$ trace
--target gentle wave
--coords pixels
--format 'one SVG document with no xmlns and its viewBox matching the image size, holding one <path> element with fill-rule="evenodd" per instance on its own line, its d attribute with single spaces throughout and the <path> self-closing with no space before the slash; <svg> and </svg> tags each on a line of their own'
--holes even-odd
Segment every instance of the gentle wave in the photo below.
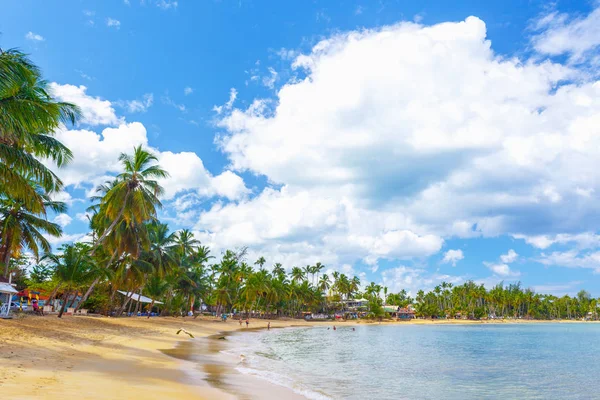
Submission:
<svg viewBox="0 0 600 400">
<path fill-rule="evenodd" d="M 255 376 L 256 377 L 267 381 L 273 384 L 291 389 L 294 392 L 308 399 L 315 400 L 330 400 L 332 398 L 324 394 L 307 388 L 287 377 L 273 372 L 243 367 L 239 367 L 235 369 L 243 374 Z"/>
</svg>

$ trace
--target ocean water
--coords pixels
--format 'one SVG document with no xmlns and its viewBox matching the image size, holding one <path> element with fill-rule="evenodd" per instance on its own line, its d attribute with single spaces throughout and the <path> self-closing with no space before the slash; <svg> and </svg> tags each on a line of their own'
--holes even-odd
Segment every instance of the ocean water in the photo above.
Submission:
<svg viewBox="0 0 600 400">
<path fill-rule="evenodd" d="M 305 397 L 317 399 L 600 399 L 600 324 L 582 324 L 448 325 L 375 325 L 351 327 L 341 326 L 335 331 L 326 327 L 278 329 L 233 335 L 229 341 L 228 355 L 236 354 L 242 360 L 237 367 L 238 371 L 290 388 Z"/>
</svg>

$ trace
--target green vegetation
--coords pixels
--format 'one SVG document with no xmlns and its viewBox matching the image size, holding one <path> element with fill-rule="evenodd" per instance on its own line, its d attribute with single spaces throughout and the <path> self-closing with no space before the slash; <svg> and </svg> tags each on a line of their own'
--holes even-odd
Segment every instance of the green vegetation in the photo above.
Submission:
<svg viewBox="0 0 600 400">
<path fill-rule="evenodd" d="M 47 236 L 60 237 L 62 233 L 60 226 L 48 220 L 48 212 L 65 213 L 66 205 L 51 198 L 64 186 L 59 178 L 40 160 L 50 161 L 58 168 L 71 161 L 72 153 L 53 136 L 60 124 L 75 123 L 80 115 L 76 105 L 54 101 L 38 68 L 23 54 L 15 50 L 0 51 L 0 262 L 5 278 L 12 270 L 21 290 L 25 285 L 50 293 L 50 298 L 62 298 L 61 316 L 67 306 L 79 295 L 84 306 L 112 315 L 141 311 L 141 305 L 128 297 L 117 296 L 118 291 L 145 294 L 155 300 L 147 307 L 152 310 L 157 300 L 165 304 L 160 307 L 162 315 L 181 315 L 204 304 L 217 313 L 241 312 L 275 316 L 301 317 L 304 312 L 346 312 L 349 299 L 364 297 L 367 301 L 363 311 L 371 318 L 383 318 L 391 305 L 403 307 L 414 305 L 417 315 L 422 317 L 503 318 L 598 318 L 598 301 L 582 290 L 576 297 L 560 297 L 538 294 L 517 284 L 498 285 L 489 291 L 471 281 L 459 286 L 443 283 L 430 292 L 419 291 L 413 300 L 405 290 L 388 294 L 388 289 L 374 283 L 367 285 L 361 294 L 361 280 L 335 271 L 328 274 L 324 265 L 289 266 L 290 274 L 280 262 L 270 266 L 264 256 L 248 263 L 246 249 L 226 250 L 217 261 L 189 230 L 172 231 L 157 219 L 163 189 L 157 180 L 169 178 L 167 172 L 158 165 L 156 156 L 140 146 L 133 149 L 133 154 L 120 154 L 121 173 L 98 187 L 89 209 L 91 233 L 88 242 L 62 246 L 54 255 Z M 29 269 L 29 278 L 24 277 L 28 262 L 24 251 L 29 251 L 35 259 Z"/>
</svg>

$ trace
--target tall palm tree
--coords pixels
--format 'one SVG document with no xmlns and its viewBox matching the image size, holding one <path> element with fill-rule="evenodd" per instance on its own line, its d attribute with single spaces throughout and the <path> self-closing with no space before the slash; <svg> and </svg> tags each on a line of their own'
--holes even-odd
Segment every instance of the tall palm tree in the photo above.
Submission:
<svg viewBox="0 0 600 400">
<path fill-rule="evenodd" d="M 273 269 L 273 275 L 280 277 L 285 275 L 285 270 L 282 265 L 281 263 L 275 263 Z"/>
<path fill-rule="evenodd" d="M 43 189 L 30 180 L 25 180 L 26 184 L 32 187 L 36 187 L 35 192 L 43 201 L 43 208 L 38 212 L 34 212 L 26 207 L 26 202 L 19 197 L 8 197 L 0 196 L 0 261 L 4 266 L 4 277 L 8 276 L 11 257 L 19 255 L 23 249 L 28 248 L 37 258 L 41 254 L 40 249 L 44 252 L 50 252 L 51 246 L 44 234 L 54 237 L 59 237 L 62 233 L 62 229 L 58 224 L 48 221 L 46 217 L 46 209 L 59 213 L 66 212 L 66 205 L 61 202 L 51 200 L 49 196 L 43 192 Z"/>
<path fill-rule="evenodd" d="M 123 172 L 117 176 L 117 182 L 108 191 L 101 201 L 98 213 L 102 219 L 111 222 L 103 231 L 97 242 L 96 246 L 100 245 L 121 221 L 140 224 L 156 217 L 157 208 L 162 206 L 159 197 L 163 194 L 164 190 L 155 179 L 165 178 L 170 175 L 156 163 L 158 159 L 155 155 L 138 146 L 134 150 L 133 155 L 122 153 L 119 158 L 123 168 Z"/>
<path fill-rule="evenodd" d="M 257 260 L 254 264 L 259 266 L 260 269 L 263 269 L 263 267 L 266 262 L 265 258 L 262 256 L 257 259 Z"/>
<path fill-rule="evenodd" d="M 313 286 L 314 284 L 314 277 L 316 274 L 318 279 L 318 274 L 323 270 L 325 269 L 325 265 L 324 265 L 319 262 L 317 262 L 312 268 L 311 273 L 312 271 L 313 277 Z"/>
<path fill-rule="evenodd" d="M 49 92 L 47 82 L 42 78 L 40 70 L 22 52 L 15 50 L 2 51 L 0 48 L 0 195 L 11 197 L 16 196 L 22 199 L 25 205 L 30 211 L 38 213 L 44 208 L 44 201 L 36 190 L 26 183 L 32 177 L 47 194 L 61 189 L 62 183 L 54 173 L 38 159 L 42 158 L 50 159 L 59 167 L 69 162 L 73 156 L 68 149 L 52 136 L 61 123 L 75 123 L 80 115 L 80 110 L 73 104 L 55 101 Z"/>
<path fill-rule="evenodd" d="M 295 282 L 301 282 L 304 278 L 304 271 L 299 267 L 294 266 L 293 268 L 292 266 L 291 276 L 291 280 Z"/>
</svg>

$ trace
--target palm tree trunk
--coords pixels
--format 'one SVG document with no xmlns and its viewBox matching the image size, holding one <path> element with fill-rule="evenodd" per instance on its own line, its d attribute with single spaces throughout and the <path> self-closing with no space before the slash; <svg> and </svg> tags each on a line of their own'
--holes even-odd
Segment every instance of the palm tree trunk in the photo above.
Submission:
<svg viewBox="0 0 600 400">
<path fill-rule="evenodd" d="M 72 291 L 67 291 L 63 296 L 63 303 L 58 315 L 58 318 L 61 318 L 67 305 L 67 300 L 68 302 L 71 292 Z"/>
<path fill-rule="evenodd" d="M 51 301 L 53 301 L 59 289 L 62 284 L 63 283 L 59 283 L 53 290 L 47 302 L 47 304 L 51 303 Z"/>
<path fill-rule="evenodd" d="M 77 312 L 81 306 L 88 298 L 91 294 L 93 290 L 100 280 L 100 277 L 97 277 L 92 283 L 82 298 L 75 309 L 75 312 Z M 107 264 L 105 268 L 109 268 L 113 261 L 116 256 L 117 252 L 115 251 L 114 251 L 109 262 Z"/>
<path fill-rule="evenodd" d="M 86 301 L 92 292 L 96 284 L 99 282 L 100 278 L 101 277 L 97 277 L 92 283 L 88 289 L 85 293 L 81 300 L 76 307 L 74 311 L 75 312 L 77 312 L 80 308 L 82 304 Z"/>
<path fill-rule="evenodd" d="M 147 317 L 149 320 L 151 312 L 155 302 L 154 298 L 151 302 L 150 306 L 148 310 L 148 317 Z"/>
<path fill-rule="evenodd" d="M 92 249 L 90 254 L 93 255 L 98 248 L 114 228 L 121 218 L 124 213 L 127 203 L 127 201 L 131 192 L 128 188 L 128 191 L 124 199 L 122 208 L 116 218 L 112 222 L 110 226 L 105 230 Z"/>
<path fill-rule="evenodd" d="M 114 302 L 114 300 L 117 290 L 117 288 L 112 288 L 112 284 L 111 286 L 112 292 L 108 303 L 106 309 L 105 315 L 108 316 L 110 315 L 110 311 L 112 310 L 112 306 Z"/>
<path fill-rule="evenodd" d="M 10 265 L 11 253 L 10 248 L 12 244 L 11 243 L 10 236 L 6 238 L 5 249 L 5 253 L 3 259 L 4 267 L 5 265 L 4 272 L 4 278 L 8 278 Z"/>
<path fill-rule="evenodd" d="M 116 316 L 120 317 L 132 298 L 135 294 L 135 293 L 138 289 L 139 288 L 134 288 L 127 297 L 124 303 L 119 309 L 117 312 Z"/>
</svg>

